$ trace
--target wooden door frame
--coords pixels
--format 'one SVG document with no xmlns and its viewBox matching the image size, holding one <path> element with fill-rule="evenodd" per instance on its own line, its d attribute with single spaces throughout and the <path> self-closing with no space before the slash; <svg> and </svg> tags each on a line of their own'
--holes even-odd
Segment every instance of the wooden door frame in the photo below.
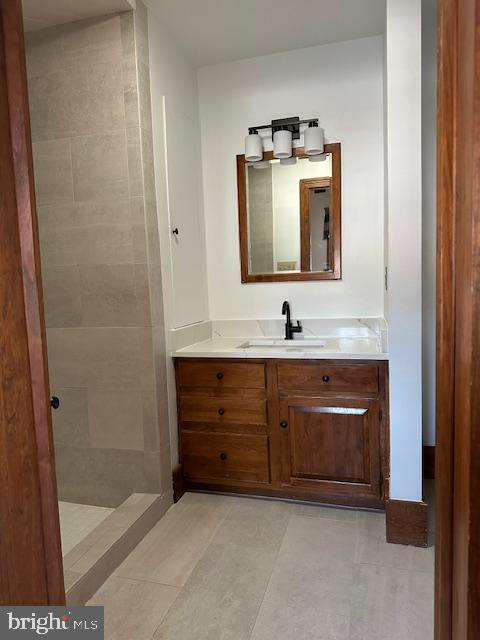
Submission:
<svg viewBox="0 0 480 640">
<path fill-rule="evenodd" d="M 52 431 L 38 235 L 34 189 L 32 151 L 29 115 L 21 0 L 0 0 L 0 315 L 0 483 L 0 604 L 19 605 L 63 605 L 65 597 Z"/>
<path fill-rule="evenodd" d="M 436 483 L 435 640 L 477 640 L 480 636 L 480 509 L 478 500 L 480 485 L 480 191 L 480 0 L 439 0 L 439 25 L 438 29 L 439 59 L 437 179 L 437 354 Z"/>
<path fill-rule="evenodd" d="M 329 189 L 332 194 L 332 177 L 324 177 L 320 178 L 299 179 L 300 223 L 300 238 L 301 272 L 311 272 L 311 224 L 310 201 L 310 191 L 317 189 Z M 330 218 L 331 234 L 328 240 L 327 257 L 328 264 L 332 266 L 332 270 L 335 270 L 335 254 L 332 239 L 334 239 L 336 233 L 341 233 L 341 222 L 334 208 L 335 204 L 331 197 L 330 214 Z"/>
</svg>

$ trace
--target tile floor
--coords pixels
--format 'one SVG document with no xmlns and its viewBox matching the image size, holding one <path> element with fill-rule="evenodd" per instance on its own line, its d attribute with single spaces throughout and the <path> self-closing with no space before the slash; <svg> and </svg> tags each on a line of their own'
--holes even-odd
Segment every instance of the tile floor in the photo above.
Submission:
<svg viewBox="0 0 480 640">
<path fill-rule="evenodd" d="M 238 497 L 188 493 L 165 515 L 88 603 L 105 606 L 107 640 L 431 640 L 433 636 L 433 546 L 426 549 L 386 544 L 384 514 Z"/>
<path fill-rule="evenodd" d="M 114 511 L 114 509 L 59 501 L 59 507 L 62 549 L 63 557 L 67 554 L 105 519 L 109 515 Z"/>
</svg>

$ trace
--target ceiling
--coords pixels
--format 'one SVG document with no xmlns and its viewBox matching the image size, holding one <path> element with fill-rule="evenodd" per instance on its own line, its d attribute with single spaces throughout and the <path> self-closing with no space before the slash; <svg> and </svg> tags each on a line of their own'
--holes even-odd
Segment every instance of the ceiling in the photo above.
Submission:
<svg viewBox="0 0 480 640">
<path fill-rule="evenodd" d="M 385 0 L 145 0 L 197 66 L 209 65 L 284 51 L 380 34 L 384 32 L 385 14 Z"/>
<path fill-rule="evenodd" d="M 135 4 L 135 0 L 22 0 L 25 31 L 31 31 L 86 18 L 104 15 L 121 11 L 132 9 Z"/>
</svg>

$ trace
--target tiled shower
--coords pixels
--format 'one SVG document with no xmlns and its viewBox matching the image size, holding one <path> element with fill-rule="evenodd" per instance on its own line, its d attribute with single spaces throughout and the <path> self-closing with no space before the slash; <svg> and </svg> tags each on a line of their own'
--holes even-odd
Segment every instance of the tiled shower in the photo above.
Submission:
<svg viewBox="0 0 480 640">
<path fill-rule="evenodd" d="M 60 408 L 53 412 L 56 462 L 59 499 L 67 504 L 62 513 L 79 512 L 68 504 L 115 508 L 135 492 L 162 494 L 171 489 L 171 470 L 168 426 L 161 268 L 154 178 L 149 73 L 147 13 L 140 1 L 134 11 L 57 26 L 28 34 L 26 45 L 30 108 L 46 320 L 51 393 L 60 399 Z"/>
</svg>

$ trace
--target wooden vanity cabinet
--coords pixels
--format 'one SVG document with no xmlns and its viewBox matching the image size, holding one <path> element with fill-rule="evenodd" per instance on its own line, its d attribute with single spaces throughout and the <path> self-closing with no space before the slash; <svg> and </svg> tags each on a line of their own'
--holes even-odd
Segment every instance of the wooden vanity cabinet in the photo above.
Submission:
<svg viewBox="0 0 480 640">
<path fill-rule="evenodd" d="M 281 497 L 344 505 L 382 508 L 387 491 L 388 465 L 388 421 L 387 396 L 388 364 L 383 361 L 260 360 L 202 359 L 176 359 L 176 369 L 181 471 L 187 488 L 226 491 Z"/>
</svg>

